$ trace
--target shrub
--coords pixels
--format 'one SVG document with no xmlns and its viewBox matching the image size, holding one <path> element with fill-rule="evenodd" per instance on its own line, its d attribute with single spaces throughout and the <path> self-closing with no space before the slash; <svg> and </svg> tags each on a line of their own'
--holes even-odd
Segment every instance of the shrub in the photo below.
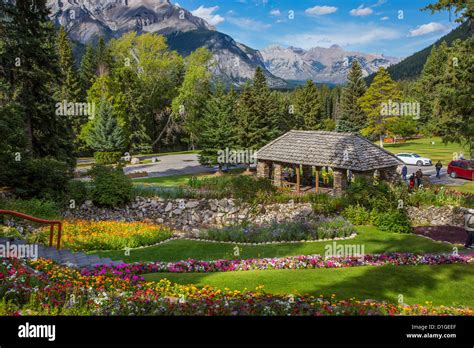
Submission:
<svg viewBox="0 0 474 348">
<path fill-rule="evenodd" d="M 0 226 L 0 237 L 5 238 L 23 238 L 22 234 L 21 233 L 17 228 L 5 226 Z"/>
<path fill-rule="evenodd" d="M 76 206 L 79 205 L 83 204 L 88 198 L 88 188 L 85 182 L 77 180 L 70 180 L 67 185 L 66 190 L 67 194 L 65 198 L 65 204 L 69 204 L 70 200 L 74 200 Z"/>
<path fill-rule="evenodd" d="M 127 247 L 133 248 L 155 244 L 162 241 L 170 238 L 173 234 L 170 228 L 164 226 L 138 222 L 97 221 L 77 220 L 75 221 L 65 221 L 63 224 L 63 232 L 61 242 L 64 247 L 77 251 L 110 250 L 122 250 Z M 30 238 L 37 240 L 46 245 L 49 237 L 49 229 L 45 228 Z"/>
<path fill-rule="evenodd" d="M 378 213 L 375 221 L 375 225 L 382 231 L 387 231 L 397 233 L 411 233 L 412 231 L 411 224 L 408 217 L 403 210 L 393 210 L 382 213 Z"/>
<path fill-rule="evenodd" d="M 37 198 L 57 200 L 61 199 L 66 187 L 67 183 L 72 176 L 72 171 L 67 163 L 48 158 L 28 160 L 25 164 L 24 169 L 21 173 L 15 184 L 15 193 L 21 197 L 31 198 L 33 197 Z"/>
<path fill-rule="evenodd" d="M 346 191 L 345 198 L 350 205 L 361 205 L 369 210 L 375 209 L 378 211 L 382 211 L 388 208 L 396 208 L 398 201 L 396 198 L 389 185 L 383 182 L 379 182 L 378 184 L 374 184 L 372 181 L 362 177 L 360 177 L 353 181 Z"/>
<path fill-rule="evenodd" d="M 444 187 L 440 188 L 428 188 L 420 189 L 416 190 L 408 195 L 407 199 L 407 203 L 412 206 L 417 206 L 417 207 L 430 205 L 441 206 L 449 205 L 456 206 L 468 206 L 468 199 L 469 195 L 464 195 L 464 194 L 452 191 Z"/>
<path fill-rule="evenodd" d="M 26 200 L 20 199 L 5 199 L 0 201 L 0 209 L 11 210 L 19 212 L 36 217 L 46 219 L 58 219 L 60 215 L 59 209 L 57 203 L 51 201 L 35 199 Z"/>
<path fill-rule="evenodd" d="M 356 204 L 358 205 L 350 206 L 346 207 L 342 213 L 343 216 L 347 219 L 353 224 L 358 225 L 366 225 L 373 224 L 375 220 L 376 216 L 376 211 L 374 210 L 370 211 L 362 205 Z"/>
<path fill-rule="evenodd" d="M 200 232 L 200 238 L 221 241 L 242 242 L 259 243 L 275 241 L 288 241 L 317 240 L 325 238 L 346 237 L 356 232 L 354 227 L 341 217 L 334 219 L 323 220 L 314 223 L 300 222 L 273 223 L 269 226 L 245 225 L 239 225 L 229 226 L 219 229 L 211 229 Z"/>
<path fill-rule="evenodd" d="M 263 178 L 255 178 L 250 176 L 238 175 L 225 175 L 223 176 L 219 176 L 200 179 L 201 178 L 193 178 L 189 180 L 188 185 L 189 187 L 207 192 L 209 196 L 216 198 L 231 197 L 242 201 L 259 203 L 260 202 L 269 200 L 271 196 L 273 196 L 277 189 L 272 185 L 271 181 Z"/>
<path fill-rule="evenodd" d="M 114 164 L 119 162 L 122 156 L 122 152 L 94 152 L 94 158 L 97 164 Z"/>
<path fill-rule="evenodd" d="M 100 206 L 116 207 L 128 203 L 133 197 L 132 193 L 133 187 L 131 180 L 123 172 L 122 167 L 113 168 L 100 165 L 95 165 L 91 171 L 92 181 L 91 197 L 94 203 Z"/>
<path fill-rule="evenodd" d="M 313 211 L 318 214 L 330 214 L 335 213 L 343 209 L 346 203 L 344 199 L 340 197 L 333 197 L 326 194 L 310 194 L 309 196 Z"/>
</svg>

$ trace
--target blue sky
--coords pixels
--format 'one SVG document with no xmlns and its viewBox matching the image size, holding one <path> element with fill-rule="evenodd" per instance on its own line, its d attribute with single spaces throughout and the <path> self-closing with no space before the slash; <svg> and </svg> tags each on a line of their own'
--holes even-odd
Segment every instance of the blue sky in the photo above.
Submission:
<svg viewBox="0 0 474 348">
<path fill-rule="evenodd" d="M 214 0 L 174 0 L 173 2 L 203 18 L 212 24 L 220 31 L 230 35 L 235 39 L 253 48 L 261 49 L 272 44 L 308 48 L 317 46 L 326 47 L 336 44 L 346 49 L 370 53 L 382 53 L 388 56 L 405 57 L 427 46 L 457 26 L 452 15 L 451 22 L 447 12 L 433 14 L 429 11 L 419 11 L 426 5 L 436 0 L 374 0 L 370 1 L 348 0 Z"/>
</svg>

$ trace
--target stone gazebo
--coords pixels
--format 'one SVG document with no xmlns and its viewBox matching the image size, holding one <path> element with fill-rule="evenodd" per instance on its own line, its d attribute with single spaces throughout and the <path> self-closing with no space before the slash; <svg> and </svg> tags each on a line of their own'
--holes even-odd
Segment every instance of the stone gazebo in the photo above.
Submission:
<svg viewBox="0 0 474 348">
<path fill-rule="evenodd" d="M 391 182 L 398 180 L 397 167 L 403 164 L 397 157 L 361 136 L 353 133 L 345 133 L 322 131 L 300 131 L 292 130 L 273 141 L 257 151 L 257 176 L 271 179 L 276 187 L 294 187 L 297 193 L 313 190 L 317 192 L 332 192 L 339 195 L 347 187 L 349 174 L 353 177 L 362 176 L 373 177 L 377 171 L 379 179 Z M 327 173 L 328 168 L 332 169 L 334 177 L 332 188 L 320 188 L 319 178 L 323 167 Z M 290 168 L 295 173 L 293 182 L 283 176 L 283 168 Z M 302 181 L 307 185 L 302 187 Z"/>
</svg>

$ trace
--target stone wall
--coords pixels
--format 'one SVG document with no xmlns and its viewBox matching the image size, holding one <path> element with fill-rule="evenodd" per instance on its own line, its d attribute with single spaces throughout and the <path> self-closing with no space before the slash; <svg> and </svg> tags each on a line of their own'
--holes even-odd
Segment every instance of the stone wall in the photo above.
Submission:
<svg viewBox="0 0 474 348">
<path fill-rule="evenodd" d="M 257 224 L 275 222 L 302 220 L 310 220 L 316 217 L 309 203 L 293 203 L 262 205 L 252 207 L 248 204 L 238 205 L 234 199 L 212 199 L 190 200 L 179 199 L 175 200 L 168 200 L 157 198 L 142 198 L 138 197 L 134 202 L 122 208 L 108 209 L 95 207 L 89 202 L 76 209 L 69 210 L 63 213 L 65 218 L 79 218 L 99 220 L 140 221 L 148 220 L 156 223 L 169 225 L 184 231 L 196 231 L 201 228 L 212 227 L 218 227 L 235 223 L 249 222 Z"/>
<path fill-rule="evenodd" d="M 431 206 L 429 207 L 407 207 L 407 212 L 410 219 L 413 225 L 438 226 L 451 226 L 464 227 L 464 214 L 465 208 L 458 208 L 450 206 L 445 206 L 439 207 Z"/>
</svg>

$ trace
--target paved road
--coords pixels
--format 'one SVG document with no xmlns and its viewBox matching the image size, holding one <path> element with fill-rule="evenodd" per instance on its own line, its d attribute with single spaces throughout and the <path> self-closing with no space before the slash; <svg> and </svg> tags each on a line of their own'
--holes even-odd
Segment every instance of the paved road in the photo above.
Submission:
<svg viewBox="0 0 474 348">
<path fill-rule="evenodd" d="M 468 181 L 468 180 L 456 178 L 456 179 L 451 178 L 447 173 L 447 168 L 445 165 L 441 170 L 441 174 L 439 179 L 436 178 L 436 171 L 435 166 L 426 166 L 418 167 L 414 165 L 407 165 L 408 171 L 408 176 L 413 173 L 420 169 L 421 169 L 424 175 L 430 176 L 430 180 L 432 184 L 451 185 L 462 185 Z"/>
<path fill-rule="evenodd" d="M 158 158 L 159 162 L 155 163 L 135 165 L 124 168 L 124 173 L 147 171 L 149 177 L 160 177 L 183 174 L 211 173 L 215 171 L 211 168 L 203 166 L 199 163 L 197 154 L 177 154 L 179 155 L 152 156 Z"/>
</svg>

